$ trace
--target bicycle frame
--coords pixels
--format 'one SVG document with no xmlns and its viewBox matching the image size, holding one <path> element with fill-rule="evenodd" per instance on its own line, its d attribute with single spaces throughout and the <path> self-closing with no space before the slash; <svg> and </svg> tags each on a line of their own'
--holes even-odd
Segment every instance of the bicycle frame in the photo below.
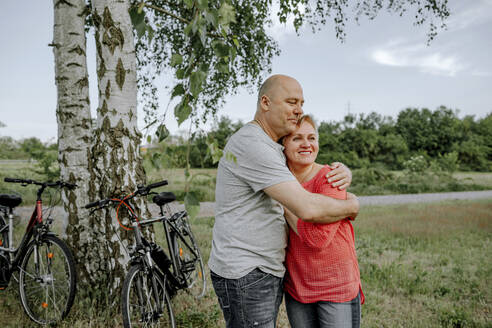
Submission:
<svg viewBox="0 0 492 328">
<path fill-rule="evenodd" d="M 183 277 L 180 277 L 178 273 L 178 258 L 177 256 L 178 252 L 172 242 L 173 238 L 170 234 L 176 234 L 179 239 L 187 246 L 194 256 L 198 257 L 198 255 L 193 248 L 185 239 L 176 224 L 177 220 L 187 213 L 183 211 L 176 213 L 172 216 L 167 216 L 163 213 L 162 206 L 161 209 L 160 216 L 156 217 L 137 221 L 134 209 L 128 203 L 132 210 L 130 213 L 135 239 L 136 240 L 135 251 L 146 248 L 142 241 L 142 235 L 139 226 L 145 225 L 161 221 L 163 223 L 166 236 L 166 240 L 171 259 L 171 264 L 174 269 L 173 271 L 167 270 L 167 272 L 163 272 L 164 276 L 169 278 L 171 284 L 180 288 L 186 287 Z M 150 250 L 146 252 L 146 256 L 149 267 L 153 268 L 153 261 L 150 255 Z M 166 203 L 166 212 L 171 213 L 169 206 Z M 132 256 L 131 262 L 137 260 L 135 259 L 141 256 Z"/>
<path fill-rule="evenodd" d="M 9 238 L 9 243 L 8 247 L 0 247 L 0 251 L 5 251 L 9 253 L 10 269 L 17 267 L 24 254 L 24 251 L 31 240 L 40 236 L 43 233 L 40 233 L 38 228 L 43 224 L 42 211 L 42 200 L 41 196 L 46 186 L 41 186 L 38 190 L 36 204 L 30 219 L 27 225 L 26 230 L 17 249 L 14 247 L 13 232 L 14 228 L 13 223 L 13 217 L 12 208 L 8 213 L 8 223 L 0 232 L 8 228 Z M 3 211 L 7 214 L 7 210 Z"/>
</svg>

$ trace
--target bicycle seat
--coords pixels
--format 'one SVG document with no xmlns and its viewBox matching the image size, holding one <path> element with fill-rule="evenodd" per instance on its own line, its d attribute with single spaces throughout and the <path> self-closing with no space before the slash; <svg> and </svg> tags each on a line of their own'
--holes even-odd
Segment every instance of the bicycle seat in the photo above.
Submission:
<svg viewBox="0 0 492 328">
<path fill-rule="evenodd" d="M 17 206 L 22 202 L 22 198 L 20 196 L 5 194 L 0 194 L 0 205 L 7 206 L 5 207 L 13 208 Z"/>
<path fill-rule="evenodd" d="M 161 206 L 176 200 L 176 196 L 171 192 L 163 192 L 153 197 L 153 202 L 158 205 Z"/>
</svg>

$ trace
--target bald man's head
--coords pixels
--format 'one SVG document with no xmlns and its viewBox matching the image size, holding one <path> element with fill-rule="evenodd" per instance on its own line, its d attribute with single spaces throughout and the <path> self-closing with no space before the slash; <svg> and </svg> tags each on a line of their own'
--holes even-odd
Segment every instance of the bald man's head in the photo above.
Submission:
<svg viewBox="0 0 492 328">
<path fill-rule="evenodd" d="M 273 75 L 266 79 L 259 89 L 257 103 L 257 108 L 259 108 L 262 96 L 265 95 L 271 99 L 275 97 L 277 93 L 278 89 L 283 87 L 285 83 L 299 83 L 295 79 L 289 76 L 280 74 L 275 74 L 277 75 Z"/>
<path fill-rule="evenodd" d="M 261 123 L 264 130 L 276 141 L 281 137 L 290 133 L 296 128 L 297 121 L 303 112 L 302 108 L 304 101 L 302 88 L 298 81 L 291 77 L 284 75 L 273 75 L 264 82 L 259 91 L 255 120 Z"/>
</svg>

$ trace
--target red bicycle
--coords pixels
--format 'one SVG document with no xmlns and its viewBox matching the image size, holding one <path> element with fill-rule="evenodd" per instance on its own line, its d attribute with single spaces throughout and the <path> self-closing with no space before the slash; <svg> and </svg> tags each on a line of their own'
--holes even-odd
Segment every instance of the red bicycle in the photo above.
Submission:
<svg viewBox="0 0 492 328">
<path fill-rule="evenodd" d="M 67 316 L 73 304 L 76 290 L 76 272 L 74 258 L 68 246 L 53 233 L 49 230 L 53 220 L 50 215 L 43 221 L 42 195 L 47 187 L 75 188 L 76 185 L 61 181 L 53 182 L 41 182 L 25 179 L 5 178 L 4 182 L 19 183 L 24 187 L 31 184 L 40 186 L 37 192 L 37 201 L 32 215 L 28 223 L 26 230 L 18 247 L 14 247 L 13 224 L 13 209 L 22 202 L 22 198 L 16 195 L 0 194 L 0 289 L 4 289 L 9 285 L 13 272 L 18 272 L 19 291 L 22 305 L 27 315 L 36 323 L 46 325 L 53 325 Z"/>
</svg>

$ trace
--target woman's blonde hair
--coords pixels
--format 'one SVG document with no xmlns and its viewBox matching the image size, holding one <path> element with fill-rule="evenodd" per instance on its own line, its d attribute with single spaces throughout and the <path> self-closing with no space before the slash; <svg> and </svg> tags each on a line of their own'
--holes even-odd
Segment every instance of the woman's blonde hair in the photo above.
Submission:
<svg viewBox="0 0 492 328">
<path fill-rule="evenodd" d="M 297 127 L 299 127 L 303 124 L 301 123 L 307 122 L 312 125 L 317 135 L 317 127 L 313 119 L 309 114 L 305 114 L 299 119 L 297 123 Z"/>
<path fill-rule="evenodd" d="M 304 114 L 306 115 L 301 116 L 296 125 L 298 129 L 304 122 L 310 123 L 309 124 L 314 128 L 316 136 L 318 137 L 318 132 L 317 127 L 313 119 L 309 114 Z M 279 143 L 282 145 L 283 145 L 284 141 L 287 136 L 283 136 L 285 137 L 280 138 L 278 142 Z"/>
</svg>

